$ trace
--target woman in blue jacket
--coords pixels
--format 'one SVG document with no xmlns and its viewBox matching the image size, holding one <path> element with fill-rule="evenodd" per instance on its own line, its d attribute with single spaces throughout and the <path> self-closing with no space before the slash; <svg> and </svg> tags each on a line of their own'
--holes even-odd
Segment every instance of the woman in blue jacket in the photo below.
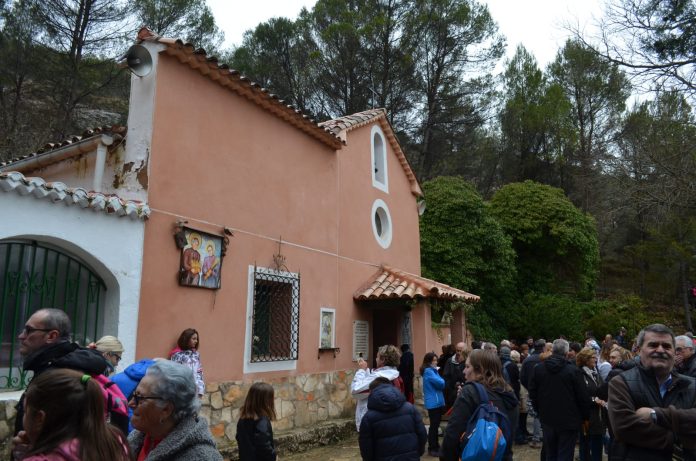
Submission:
<svg viewBox="0 0 696 461">
<path fill-rule="evenodd" d="M 439 456 L 439 448 L 438 431 L 445 406 L 443 391 L 445 386 L 445 380 L 438 373 L 437 369 L 438 357 L 433 351 L 425 354 L 420 370 L 423 381 L 424 407 L 427 409 L 430 423 L 428 434 L 429 455 L 434 456 Z"/>
</svg>

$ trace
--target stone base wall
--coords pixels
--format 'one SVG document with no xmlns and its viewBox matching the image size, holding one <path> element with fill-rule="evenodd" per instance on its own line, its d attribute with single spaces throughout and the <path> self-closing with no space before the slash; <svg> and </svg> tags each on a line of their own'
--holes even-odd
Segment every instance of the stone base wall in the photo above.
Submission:
<svg viewBox="0 0 696 461">
<path fill-rule="evenodd" d="M 355 370 L 347 370 L 285 377 L 267 382 L 273 386 L 275 391 L 275 408 L 278 419 L 273 422 L 274 433 L 310 426 L 335 419 L 354 417 L 355 403 L 349 391 Z M 253 382 L 245 381 L 233 381 L 207 384 L 200 414 L 209 421 L 211 431 L 220 449 L 225 452 L 230 446 L 235 445 L 236 425 L 239 418 L 240 409 Z"/>
<path fill-rule="evenodd" d="M 7 460 L 5 459 L 10 459 L 11 441 L 14 430 L 14 423 L 16 415 L 15 407 L 19 401 L 15 400 L 6 400 L 4 401 L 0 401 L 0 459 Z"/>
</svg>

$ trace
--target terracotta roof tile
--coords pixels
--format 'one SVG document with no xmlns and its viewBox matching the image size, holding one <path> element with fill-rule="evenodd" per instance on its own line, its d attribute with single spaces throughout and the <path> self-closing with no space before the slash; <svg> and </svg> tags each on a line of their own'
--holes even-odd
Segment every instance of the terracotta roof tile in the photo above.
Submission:
<svg viewBox="0 0 696 461">
<path fill-rule="evenodd" d="M 337 136 L 344 131 L 349 131 L 366 125 L 375 121 L 379 123 L 384 133 L 397 156 L 398 160 L 404 171 L 410 184 L 412 194 L 421 198 L 423 194 L 417 179 L 413 172 L 393 130 L 386 117 L 386 110 L 382 108 L 377 108 L 330 120 L 320 123 L 321 126 L 329 130 Z"/>
<path fill-rule="evenodd" d="M 341 131 L 353 129 L 367 124 L 380 117 L 386 117 L 386 110 L 382 108 L 377 108 L 330 120 L 320 123 L 320 126 L 329 128 L 334 134 L 338 135 Z"/>
<path fill-rule="evenodd" d="M 144 202 L 132 200 L 125 200 L 115 195 L 109 195 L 96 192 L 89 192 L 81 188 L 70 188 L 62 182 L 48 182 L 38 177 L 26 177 L 18 172 L 0 172 L 0 190 L 7 192 L 15 192 L 24 196 L 30 195 L 36 198 L 49 200 L 55 203 L 61 202 L 67 205 L 75 205 L 95 211 L 100 211 L 118 216 L 127 216 L 134 219 L 147 219 L 151 211 L 148 205 Z"/>
<path fill-rule="evenodd" d="M 438 282 L 383 265 L 382 265 L 376 274 L 371 277 L 353 296 L 356 301 L 368 301 L 394 299 L 410 300 L 420 298 L 447 300 L 451 301 L 460 300 L 474 302 L 479 301 L 480 297 Z"/>
<path fill-rule="evenodd" d="M 328 128 L 320 126 L 316 121 L 303 114 L 292 105 L 287 104 L 276 95 L 272 94 L 265 88 L 224 64 L 218 64 L 217 58 L 211 56 L 209 57 L 204 49 L 195 49 L 193 45 L 178 39 L 162 37 L 143 27 L 138 34 L 138 42 L 149 41 L 166 45 L 164 53 L 178 59 L 180 63 L 187 65 L 221 85 L 250 100 L 318 140 L 334 149 L 340 149 L 343 145 L 343 141 Z"/>
<path fill-rule="evenodd" d="M 8 170 L 10 166 L 16 163 L 33 158 L 44 156 L 54 151 L 89 139 L 96 136 L 100 136 L 105 134 L 110 135 L 116 135 L 125 136 L 127 129 L 125 126 L 115 125 L 113 126 L 107 126 L 97 127 L 85 130 L 81 135 L 71 135 L 58 142 L 47 143 L 40 149 L 35 152 L 8 160 L 4 162 L 0 162 L 0 170 Z M 81 152 L 76 152 L 77 156 Z"/>
</svg>

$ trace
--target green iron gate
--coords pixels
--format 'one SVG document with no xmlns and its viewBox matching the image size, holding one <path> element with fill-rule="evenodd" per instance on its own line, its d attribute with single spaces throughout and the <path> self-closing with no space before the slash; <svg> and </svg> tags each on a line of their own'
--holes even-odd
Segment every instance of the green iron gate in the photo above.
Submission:
<svg viewBox="0 0 696 461">
<path fill-rule="evenodd" d="M 72 322 L 73 340 L 84 345 L 97 339 L 102 330 L 103 307 L 106 288 L 101 278 L 97 275 L 82 261 L 56 248 L 34 241 L 12 241 L 6 240 L 0 242 L 0 391 L 22 389 L 27 383 L 26 374 L 22 369 L 22 359 L 19 353 L 17 337 L 29 317 L 36 311 L 44 307 L 52 307 L 64 310 L 69 316 Z"/>
</svg>

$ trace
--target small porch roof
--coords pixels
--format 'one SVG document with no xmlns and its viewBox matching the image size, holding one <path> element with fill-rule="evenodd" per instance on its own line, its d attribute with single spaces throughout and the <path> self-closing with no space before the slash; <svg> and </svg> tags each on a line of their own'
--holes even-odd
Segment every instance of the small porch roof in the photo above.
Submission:
<svg viewBox="0 0 696 461">
<path fill-rule="evenodd" d="M 376 273 L 358 290 L 353 295 L 355 301 L 409 300 L 426 299 L 434 300 L 478 302 L 480 297 L 475 295 L 423 277 L 393 268 L 382 264 Z"/>
</svg>

